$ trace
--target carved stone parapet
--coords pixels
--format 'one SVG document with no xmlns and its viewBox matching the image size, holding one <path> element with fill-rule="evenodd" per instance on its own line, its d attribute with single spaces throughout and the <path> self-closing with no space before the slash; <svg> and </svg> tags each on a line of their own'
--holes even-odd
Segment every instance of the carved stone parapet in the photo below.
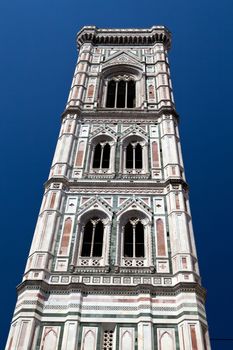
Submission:
<svg viewBox="0 0 233 350">
<path fill-rule="evenodd" d="M 132 45 L 153 45 L 157 43 L 163 43 L 168 50 L 171 45 L 171 34 L 166 27 L 162 26 L 153 26 L 149 29 L 100 29 L 94 26 L 85 26 L 77 33 L 77 43 L 79 47 L 86 43 L 90 43 L 94 45 Z"/>
</svg>

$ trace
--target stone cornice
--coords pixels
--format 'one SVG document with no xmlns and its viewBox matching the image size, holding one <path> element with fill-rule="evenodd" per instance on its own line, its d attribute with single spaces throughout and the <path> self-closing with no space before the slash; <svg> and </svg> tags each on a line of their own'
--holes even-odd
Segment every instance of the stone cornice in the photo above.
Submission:
<svg viewBox="0 0 233 350">
<path fill-rule="evenodd" d="M 85 26 L 77 33 L 77 44 L 79 47 L 83 44 L 87 42 L 96 45 L 132 45 L 139 46 L 146 45 L 153 45 L 156 43 L 163 43 L 168 50 L 171 45 L 171 34 L 167 28 L 163 26 L 153 26 L 147 29 L 131 29 L 133 28 L 126 29 L 98 28 L 95 26 Z"/>
<path fill-rule="evenodd" d="M 165 181 L 159 180 L 147 180 L 146 182 L 134 180 L 129 182 L 120 179 L 116 180 L 112 179 L 106 183 L 106 178 L 99 182 L 97 181 L 93 182 L 92 178 L 88 181 L 84 179 L 80 181 L 81 180 L 70 180 L 66 177 L 59 176 L 57 177 L 53 176 L 48 180 L 44 183 L 45 188 L 49 186 L 54 183 L 63 183 L 63 184 L 67 190 L 73 187 L 80 188 L 89 188 L 91 191 L 94 188 L 98 188 L 99 190 L 108 188 L 109 189 L 123 189 L 127 188 L 142 189 L 148 189 L 146 190 L 155 189 L 162 190 L 169 185 L 181 185 L 184 189 L 188 190 L 188 184 L 182 179 L 169 179 Z"/>
<path fill-rule="evenodd" d="M 89 118 L 92 119 L 98 118 L 99 119 L 123 119 L 127 120 L 140 119 L 157 119 L 163 115 L 173 115 L 179 122 L 179 116 L 176 111 L 174 107 L 171 106 L 165 107 L 164 106 L 157 110 L 143 110 L 138 108 L 130 109 L 120 109 L 96 108 L 93 110 L 84 110 L 77 107 L 69 107 L 64 111 L 62 115 L 62 119 L 66 117 L 69 114 L 77 114 L 79 119 Z"/>
<path fill-rule="evenodd" d="M 181 293 L 196 293 L 201 299 L 205 300 L 206 295 L 206 291 L 199 283 L 191 282 L 192 283 L 185 282 L 181 282 L 173 286 L 155 286 L 148 284 L 139 285 L 133 286 L 128 286 L 120 285 L 122 286 L 110 285 L 87 285 L 83 283 L 79 283 L 61 284 L 50 284 L 45 281 L 41 280 L 26 280 L 17 286 L 17 292 L 21 293 L 27 289 L 39 289 L 43 293 L 52 293 L 65 294 L 71 292 L 77 292 L 81 293 L 85 295 L 91 294 L 102 295 L 131 295 L 148 294 L 156 296 L 175 296 Z"/>
</svg>

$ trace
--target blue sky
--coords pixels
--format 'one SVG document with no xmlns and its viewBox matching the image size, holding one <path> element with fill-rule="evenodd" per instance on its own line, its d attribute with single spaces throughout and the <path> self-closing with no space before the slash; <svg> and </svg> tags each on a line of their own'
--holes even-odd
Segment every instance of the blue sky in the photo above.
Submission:
<svg viewBox="0 0 233 350">
<path fill-rule="evenodd" d="M 15 304 L 16 296 L 15 287 L 21 280 L 35 225 L 43 192 L 43 184 L 47 177 L 55 146 L 60 124 L 60 117 L 65 105 L 77 56 L 75 41 L 76 32 L 84 25 L 95 25 L 99 27 L 149 27 L 153 25 L 165 25 L 172 31 L 173 39 L 170 55 L 170 63 L 177 110 L 180 115 L 180 129 L 186 174 L 190 188 L 191 207 L 203 286 L 207 289 L 207 312 L 211 338 L 233 338 L 232 325 L 233 302 L 232 249 L 233 244 L 232 215 L 232 141 L 233 121 L 232 117 L 233 5 L 232 0 L 213 1 L 199 0 L 175 0 L 159 1 L 139 0 L 97 1 L 91 0 L 83 2 L 72 0 L 9 1 L 0 0 L 0 32 L 1 54 L 0 58 L 1 134 L 1 200 L 0 204 L 2 213 L 0 243 L 1 250 L 0 261 L 1 267 L 0 348 L 4 348 L 5 341 Z M 212 341 L 213 350 L 231 349 L 233 343 Z"/>
</svg>

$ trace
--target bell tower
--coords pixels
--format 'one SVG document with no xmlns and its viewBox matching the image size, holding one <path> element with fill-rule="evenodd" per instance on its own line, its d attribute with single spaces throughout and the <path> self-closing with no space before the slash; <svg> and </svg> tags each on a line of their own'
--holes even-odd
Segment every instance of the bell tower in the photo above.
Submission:
<svg viewBox="0 0 233 350">
<path fill-rule="evenodd" d="M 210 350 L 208 331 L 205 310 L 205 291 L 201 285 L 192 226 L 187 186 L 181 152 L 177 115 L 174 104 L 168 56 L 171 40 L 171 33 L 164 26 L 154 26 L 149 29 L 101 29 L 91 26 L 81 28 L 77 36 L 79 54 L 66 107 L 62 117 L 62 122 L 55 153 L 45 191 L 23 279 L 17 288 L 18 298 L 5 350 L 199 350 Z"/>
</svg>

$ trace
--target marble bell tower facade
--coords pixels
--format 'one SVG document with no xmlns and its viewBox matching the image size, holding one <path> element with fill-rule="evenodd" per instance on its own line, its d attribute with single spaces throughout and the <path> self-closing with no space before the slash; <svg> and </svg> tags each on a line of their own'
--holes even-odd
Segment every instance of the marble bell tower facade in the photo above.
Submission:
<svg viewBox="0 0 233 350">
<path fill-rule="evenodd" d="M 190 211 L 187 186 L 181 152 L 178 124 L 178 116 L 175 109 L 167 54 L 171 43 L 171 34 L 164 26 L 154 26 L 149 29 L 100 29 L 93 26 L 86 26 L 81 29 L 77 36 L 79 55 L 66 108 L 62 116 L 61 128 L 34 235 L 23 279 L 17 288 L 18 298 L 5 350 L 192 350 L 210 350 L 210 345 L 205 310 L 205 290 L 201 286 Z"/>
</svg>

